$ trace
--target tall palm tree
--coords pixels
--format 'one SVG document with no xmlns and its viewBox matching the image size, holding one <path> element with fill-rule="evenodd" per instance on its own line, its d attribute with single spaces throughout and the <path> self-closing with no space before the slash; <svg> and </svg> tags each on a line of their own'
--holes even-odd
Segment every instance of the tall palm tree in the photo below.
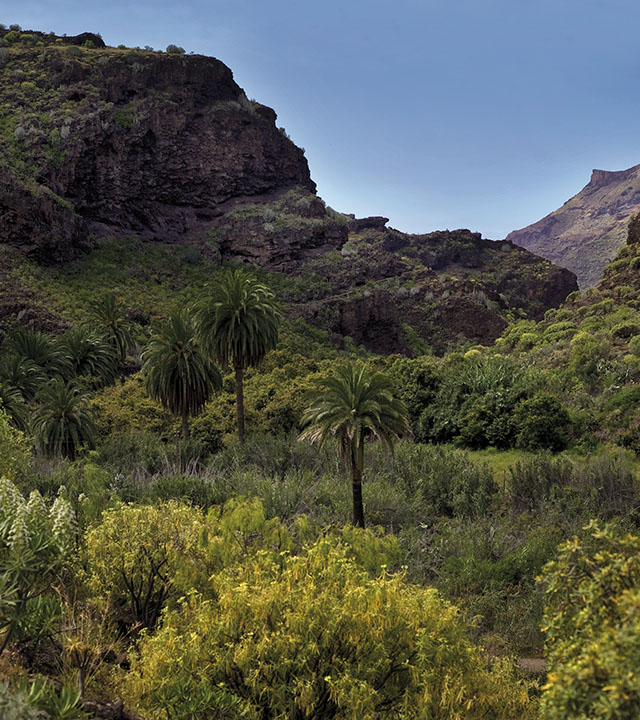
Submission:
<svg viewBox="0 0 640 720">
<path fill-rule="evenodd" d="M 35 398 L 39 405 L 31 416 L 31 429 L 38 449 L 48 455 L 62 455 L 71 459 L 75 458 L 80 447 L 84 445 L 90 448 L 94 446 L 95 429 L 91 412 L 88 407 L 88 398 L 73 381 L 66 382 L 62 377 L 57 376 L 44 385 Z"/>
<path fill-rule="evenodd" d="M 333 375 L 319 379 L 315 390 L 310 395 L 310 403 L 302 418 L 304 430 L 299 437 L 323 445 L 331 436 L 337 439 L 340 453 L 344 461 L 350 465 L 353 497 L 353 522 L 355 526 L 364 527 L 364 515 L 362 497 L 362 481 L 364 465 L 364 449 L 366 437 L 379 440 L 391 451 L 397 437 L 410 434 L 407 410 L 402 402 L 394 396 L 391 381 L 381 373 L 372 371 L 365 365 L 360 363 L 337 368 Z"/>
<path fill-rule="evenodd" d="M 183 312 L 177 312 L 170 315 L 169 321 L 150 341 L 142 355 L 147 390 L 150 396 L 158 401 L 173 414 L 182 418 L 182 431 L 184 441 L 189 438 L 188 417 L 199 413 L 214 391 L 222 386 L 221 374 L 203 350 L 196 336 L 194 326 L 190 317 Z"/>
<path fill-rule="evenodd" d="M 115 349 L 119 363 L 123 365 L 128 353 L 134 349 L 135 343 L 131 324 L 122 309 L 118 304 L 114 294 L 109 294 L 90 303 L 89 307 L 92 327 L 110 343 Z"/>
<path fill-rule="evenodd" d="M 239 441 L 243 444 L 245 435 L 243 384 L 244 371 L 247 367 L 257 365 L 268 351 L 276 347 L 282 315 L 274 293 L 251 272 L 241 269 L 228 269 L 210 288 L 209 296 L 196 309 L 196 319 L 199 336 L 212 357 L 224 367 L 231 363 L 235 372 L 237 421 Z"/>
</svg>

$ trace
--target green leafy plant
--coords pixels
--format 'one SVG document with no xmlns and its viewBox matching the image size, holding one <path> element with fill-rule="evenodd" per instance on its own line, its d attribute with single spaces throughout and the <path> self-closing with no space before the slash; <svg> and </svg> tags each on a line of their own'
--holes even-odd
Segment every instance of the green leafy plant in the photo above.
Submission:
<svg viewBox="0 0 640 720">
<path fill-rule="evenodd" d="M 88 397 L 73 381 L 65 382 L 62 377 L 55 377 L 41 389 L 36 398 L 39 404 L 32 416 L 30 425 L 38 450 L 44 454 L 54 456 L 63 456 L 74 459 L 82 446 L 93 447 L 95 430 L 91 411 L 88 407 Z"/>
<path fill-rule="evenodd" d="M 7 478 L 1 477 L 0 483 L 0 621 L 2 635 L 2 650 L 10 642 L 20 626 L 23 637 L 40 630 L 25 625 L 25 617 L 33 616 L 34 601 L 49 591 L 58 573 L 67 562 L 75 546 L 76 522 L 72 508 L 61 493 L 49 508 L 37 490 L 33 491 L 27 501 Z"/>
<path fill-rule="evenodd" d="M 300 556 L 274 559 L 258 555 L 212 577 L 213 599 L 206 599 L 196 592 L 188 595 L 176 610 L 169 612 L 155 635 L 142 638 L 140 652 L 122 686 L 126 697 L 142 714 L 183 720 L 224 715 L 231 718 L 306 717 L 321 720 L 342 716 L 372 720 L 382 714 L 407 718 L 436 717 L 455 719 L 533 717 L 536 705 L 529 700 L 526 684 L 517 682 L 507 662 L 497 662 L 491 670 L 483 654 L 469 642 L 455 608 L 442 600 L 434 590 L 407 585 L 403 577 L 385 574 L 372 578 L 353 561 L 344 545 L 332 538 L 321 538 Z"/>
<path fill-rule="evenodd" d="M 113 347 L 92 330 L 84 327 L 77 327 L 67 332 L 57 340 L 56 345 L 61 351 L 70 370 L 69 379 L 76 377 L 88 377 L 97 385 L 109 385 L 115 382 L 117 375 L 117 358 Z"/>
<path fill-rule="evenodd" d="M 636 671 L 640 660 L 640 622 L 638 612 L 640 601 L 640 538 L 620 531 L 611 525 L 602 526 L 592 521 L 580 536 L 567 541 L 560 546 L 557 559 L 545 566 L 542 577 L 547 599 L 544 620 L 549 667 L 548 679 L 542 698 L 543 715 L 551 720 L 576 720 L 587 717 L 594 720 L 636 717 L 640 711 L 640 680 Z"/>
</svg>

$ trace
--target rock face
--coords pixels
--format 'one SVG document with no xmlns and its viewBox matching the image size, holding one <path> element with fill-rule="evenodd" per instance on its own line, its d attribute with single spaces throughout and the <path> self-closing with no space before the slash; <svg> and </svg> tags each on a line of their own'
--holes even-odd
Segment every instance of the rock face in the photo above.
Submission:
<svg viewBox="0 0 640 720">
<path fill-rule="evenodd" d="M 625 241 L 627 224 L 631 216 L 640 210 L 640 164 L 626 170 L 615 172 L 594 169 L 590 181 L 582 191 L 569 200 L 560 208 L 536 223 L 510 233 L 507 239 L 573 271 L 577 276 L 581 289 L 598 284 L 607 263 L 612 260 Z"/>
<path fill-rule="evenodd" d="M 274 110 L 248 100 L 225 65 L 213 58 L 103 49 L 62 48 L 55 46 L 42 49 L 11 47 L 8 61 L 0 71 L 0 99 L 14 111 L 5 119 L 1 138 L 3 183 L 0 187 L 0 242 L 15 245 L 45 261 L 63 261 L 87 234 L 137 234 L 149 239 L 178 240 L 203 234 L 221 211 L 220 206 L 231 199 L 265 194 L 296 186 L 315 192 L 304 153 L 276 128 Z"/>
<path fill-rule="evenodd" d="M 430 350 L 441 353 L 461 342 L 490 344 L 502 333 L 512 312 L 539 320 L 547 309 L 561 303 L 569 293 L 577 289 L 575 275 L 507 241 L 493 242 L 467 230 L 443 231 L 420 235 L 409 235 L 385 227 L 379 218 L 357 219 L 349 218 L 349 239 L 339 251 L 327 252 L 303 264 L 299 272 L 308 291 L 287 296 L 292 314 L 332 332 L 339 337 L 346 337 L 377 352 L 410 354 Z"/>
</svg>

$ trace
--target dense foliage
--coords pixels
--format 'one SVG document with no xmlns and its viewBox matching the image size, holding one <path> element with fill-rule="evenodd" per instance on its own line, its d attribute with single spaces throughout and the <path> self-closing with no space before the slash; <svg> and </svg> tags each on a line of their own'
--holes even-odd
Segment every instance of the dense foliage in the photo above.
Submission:
<svg viewBox="0 0 640 720">
<path fill-rule="evenodd" d="M 277 558 L 261 555 L 250 557 L 243 565 L 212 577 L 214 599 L 206 600 L 196 593 L 183 600 L 179 608 L 166 616 L 161 631 L 143 641 L 126 690 L 131 698 L 154 717 L 179 718 L 204 718 L 222 714 L 232 717 L 376 718 L 381 713 L 405 717 L 464 718 L 528 716 L 532 709 L 525 686 L 515 682 L 506 663 L 490 669 L 478 649 L 469 644 L 455 609 L 440 599 L 436 592 L 407 585 L 401 576 L 368 577 L 339 545 L 324 537 L 295 558 L 283 553 Z"/>
</svg>

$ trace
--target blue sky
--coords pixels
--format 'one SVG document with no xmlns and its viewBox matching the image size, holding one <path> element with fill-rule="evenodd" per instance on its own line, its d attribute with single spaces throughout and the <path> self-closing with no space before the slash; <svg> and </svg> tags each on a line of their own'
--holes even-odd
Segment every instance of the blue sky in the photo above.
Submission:
<svg viewBox="0 0 640 720">
<path fill-rule="evenodd" d="M 319 194 L 338 211 L 389 216 L 391 225 L 409 233 L 466 226 L 496 240 L 548 213 L 585 186 L 592 168 L 619 170 L 640 163 L 640 44 L 637 40 L 640 6 L 636 0 L 483 0 L 186 0 L 175 2 L 139 0 L 132 6 L 120 0 L 1 0 L 0 22 L 60 33 L 100 32 L 107 44 L 164 48 L 170 43 L 218 58 L 228 65 L 248 96 L 272 107 L 296 144 L 304 147 Z"/>
</svg>

